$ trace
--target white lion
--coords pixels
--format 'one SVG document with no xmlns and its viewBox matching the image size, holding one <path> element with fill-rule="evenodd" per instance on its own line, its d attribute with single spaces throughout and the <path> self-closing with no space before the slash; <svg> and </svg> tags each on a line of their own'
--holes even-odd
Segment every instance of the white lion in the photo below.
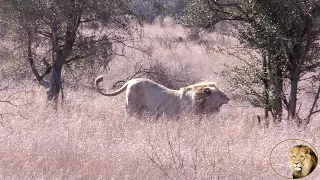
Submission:
<svg viewBox="0 0 320 180">
<path fill-rule="evenodd" d="M 108 93 L 103 92 L 99 84 L 103 81 L 103 77 L 100 76 L 95 79 L 95 84 L 99 93 L 106 96 L 115 96 L 126 90 L 126 116 L 141 115 L 142 112 L 146 112 L 157 117 L 163 115 L 173 117 L 178 117 L 183 112 L 189 112 L 200 115 L 213 113 L 218 111 L 223 104 L 227 104 L 229 100 L 225 93 L 217 88 L 215 84 L 211 82 L 207 83 L 199 83 L 182 88 L 179 90 L 173 90 L 166 87 L 151 80 L 143 78 L 132 79 L 127 82 L 119 89 L 114 92 Z"/>
</svg>

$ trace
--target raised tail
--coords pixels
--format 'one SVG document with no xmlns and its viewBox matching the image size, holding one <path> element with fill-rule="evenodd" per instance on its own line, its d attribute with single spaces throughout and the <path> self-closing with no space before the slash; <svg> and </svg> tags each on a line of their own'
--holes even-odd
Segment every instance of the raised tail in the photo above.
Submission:
<svg viewBox="0 0 320 180">
<path fill-rule="evenodd" d="M 124 84 L 121 88 L 113 92 L 109 93 L 107 93 L 103 92 L 103 88 L 102 90 L 99 84 L 103 81 L 103 76 L 98 76 L 95 80 L 95 85 L 99 93 L 105 96 L 115 96 L 125 91 L 127 87 L 129 81 Z"/>
</svg>

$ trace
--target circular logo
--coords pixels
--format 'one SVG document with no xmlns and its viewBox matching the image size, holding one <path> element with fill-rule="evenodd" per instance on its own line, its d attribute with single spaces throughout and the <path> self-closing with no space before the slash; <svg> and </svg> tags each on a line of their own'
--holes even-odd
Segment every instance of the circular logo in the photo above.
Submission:
<svg viewBox="0 0 320 180">
<path fill-rule="evenodd" d="M 270 165 L 274 172 L 280 176 L 287 179 L 296 179 L 303 178 L 311 174 L 316 167 L 318 162 L 318 155 L 315 149 L 311 144 L 306 141 L 299 139 L 287 139 L 282 141 L 275 145 L 270 153 L 269 159 Z"/>
</svg>

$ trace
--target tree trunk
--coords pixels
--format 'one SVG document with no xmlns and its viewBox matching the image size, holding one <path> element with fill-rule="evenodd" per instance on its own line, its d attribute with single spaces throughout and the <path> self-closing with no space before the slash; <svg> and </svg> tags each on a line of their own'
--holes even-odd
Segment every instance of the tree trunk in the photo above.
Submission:
<svg viewBox="0 0 320 180">
<path fill-rule="evenodd" d="M 56 22 L 54 20 L 51 24 L 51 32 L 52 52 L 52 56 L 54 64 L 53 64 L 51 73 L 50 78 L 50 88 L 47 92 L 47 98 L 49 101 L 54 100 L 56 101 L 59 95 L 59 94 L 61 87 L 61 74 L 62 68 L 70 54 L 71 54 L 72 48 L 74 44 L 76 36 L 76 33 L 79 25 L 80 19 L 81 16 L 77 17 L 74 13 L 71 13 L 69 18 L 71 23 L 73 19 L 77 22 L 73 23 L 67 24 L 69 25 L 65 28 L 67 29 L 65 33 L 65 43 L 63 47 L 61 48 L 59 44 L 58 27 Z"/>
<path fill-rule="evenodd" d="M 293 78 L 292 76 L 291 83 L 291 87 L 289 103 L 289 117 L 291 117 L 293 119 L 297 118 L 296 117 L 296 104 L 297 100 L 298 86 L 299 76 L 295 75 L 297 74 L 292 74 Z"/>
<path fill-rule="evenodd" d="M 274 86 L 274 96 L 275 96 L 274 100 L 275 104 L 274 103 L 275 119 L 276 123 L 279 123 L 282 119 L 283 112 L 282 103 L 283 82 L 282 71 L 280 66 L 278 66 L 276 70 Z"/>
<path fill-rule="evenodd" d="M 298 89 L 298 84 L 301 72 L 301 69 L 305 63 L 307 58 L 307 54 L 308 54 L 311 48 L 313 42 L 312 41 L 312 35 L 313 21 L 310 10 L 312 8 L 308 7 L 307 8 L 308 3 L 303 3 L 305 4 L 303 5 L 307 7 L 302 7 L 298 6 L 302 19 L 303 17 L 304 23 L 304 31 L 301 37 L 306 38 L 305 39 L 297 40 L 302 42 L 305 41 L 305 43 L 298 44 L 293 47 L 293 54 L 289 59 L 292 65 L 291 78 L 291 88 L 289 104 L 289 113 L 288 111 L 289 117 L 290 117 L 294 119 L 297 117 L 296 108 L 297 97 Z"/>
<path fill-rule="evenodd" d="M 283 85 L 283 76 L 281 66 L 281 58 L 279 58 L 276 54 L 274 50 L 269 50 L 268 53 L 268 60 L 267 65 L 268 69 L 268 73 L 270 77 L 270 85 L 272 85 L 272 97 L 268 97 L 270 98 L 270 110 L 272 110 L 272 114 L 274 119 L 275 124 L 280 122 L 282 119 L 282 112 L 283 110 L 282 105 Z"/>
<path fill-rule="evenodd" d="M 50 87 L 48 91 L 47 92 L 47 98 L 49 101 L 54 100 L 56 101 L 59 95 L 59 94 L 61 87 L 61 77 L 62 65 L 61 65 L 57 63 L 53 66 L 50 76 Z"/>
<path fill-rule="evenodd" d="M 265 102 L 264 113 L 264 117 L 267 119 L 269 116 L 270 106 L 269 89 L 268 71 L 267 64 L 267 58 L 266 54 L 263 53 L 262 56 L 263 60 L 262 58 L 263 64 L 263 76 L 262 80 L 264 87 L 264 96 L 265 100 L 264 104 Z"/>
</svg>

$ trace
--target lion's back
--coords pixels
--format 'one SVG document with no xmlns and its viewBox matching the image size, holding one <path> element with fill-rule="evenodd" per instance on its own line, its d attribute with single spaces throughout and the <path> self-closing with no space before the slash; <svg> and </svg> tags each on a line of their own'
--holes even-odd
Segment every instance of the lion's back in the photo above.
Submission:
<svg viewBox="0 0 320 180">
<path fill-rule="evenodd" d="M 178 113 L 179 108 L 180 110 L 180 105 L 179 100 L 180 96 L 177 90 L 173 90 L 151 80 L 144 78 L 139 78 L 134 80 L 130 83 L 130 87 L 127 89 L 129 90 L 128 94 L 130 101 L 135 101 L 129 103 L 134 103 L 138 101 L 150 111 L 154 111 L 158 113 L 163 113 L 170 114 L 170 112 L 174 113 Z"/>
</svg>

